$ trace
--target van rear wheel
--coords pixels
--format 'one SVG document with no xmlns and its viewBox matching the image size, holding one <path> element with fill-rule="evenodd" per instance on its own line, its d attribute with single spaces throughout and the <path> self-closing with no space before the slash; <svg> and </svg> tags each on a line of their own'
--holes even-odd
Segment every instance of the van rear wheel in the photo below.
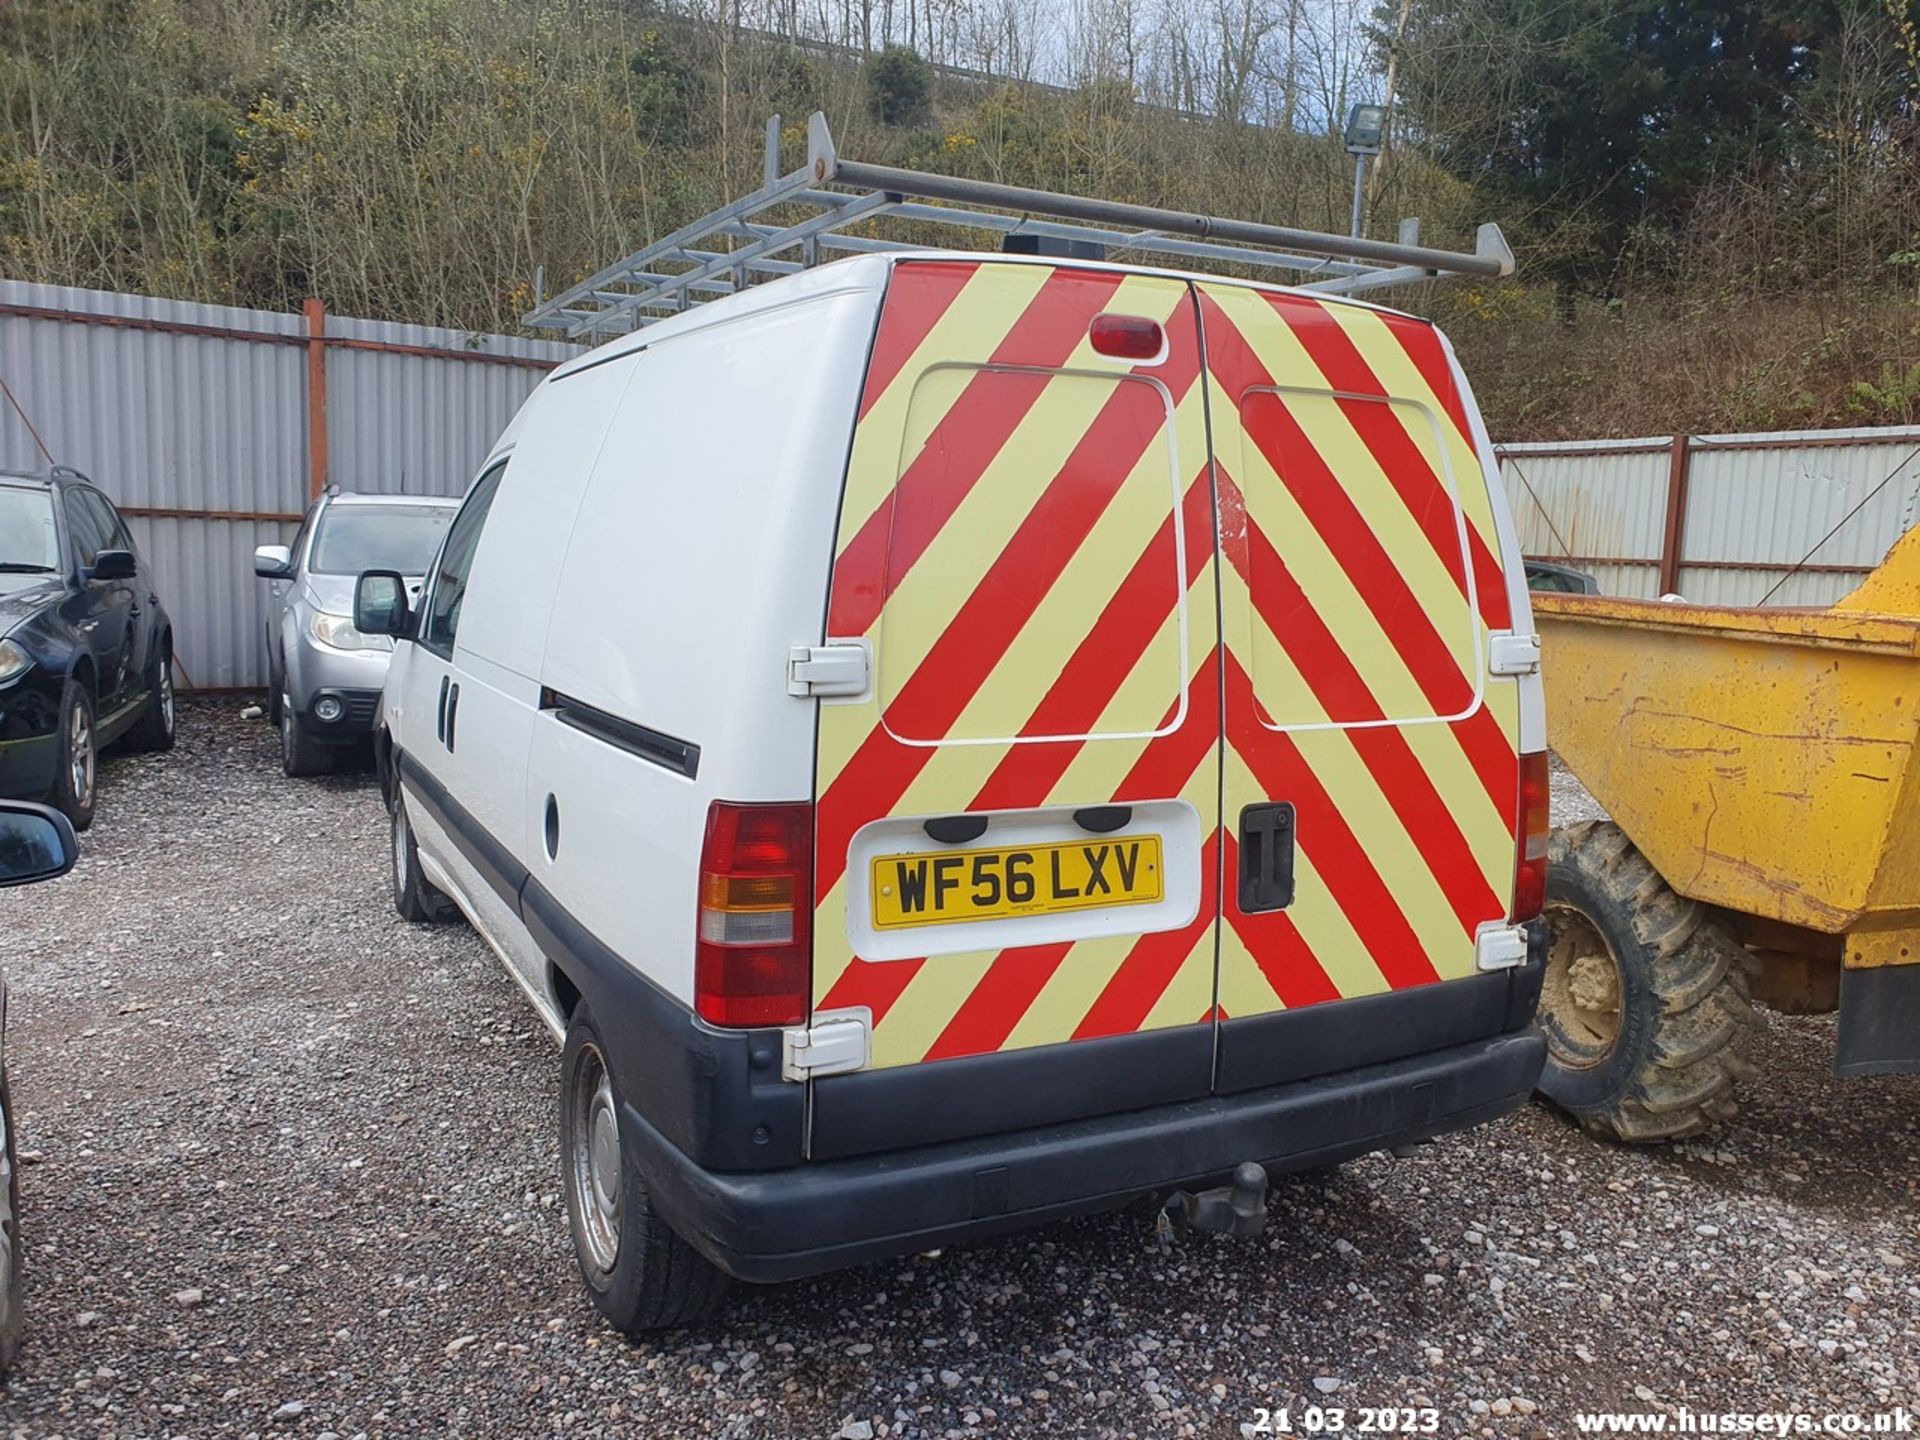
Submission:
<svg viewBox="0 0 1920 1440">
<path fill-rule="evenodd" d="M 562 1176 L 578 1265 L 595 1306 L 613 1327 L 630 1334 L 688 1324 L 715 1313 L 732 1287 L 730 1278 L 704 1258 L 653 1211 L 630 1144 L 623 1143 L 620 1093 L 607 1054 L 584 1002 L 575 1008 L 563 1052 L 560 1116 Z"/>
</svg>

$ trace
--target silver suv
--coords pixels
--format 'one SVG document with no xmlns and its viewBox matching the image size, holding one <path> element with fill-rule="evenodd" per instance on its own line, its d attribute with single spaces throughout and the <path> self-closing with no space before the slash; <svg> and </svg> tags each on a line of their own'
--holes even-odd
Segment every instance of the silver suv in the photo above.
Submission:
<svg viewBox="0 0 1920 1440">
<path fill-rule="evenodd" d="M 329 491 L 311 506 L 291 546 L 263 545 L 254 552 L 254 572 L 271 583 L 265 631 L 270 687 L 270 714 L 280 733 L 283 771 L 291 777 L 328 772 L 340 748 L 366 738 L 375 723 L 393 642 L 387 636 L 362 634 L 352 623 L 355 583 L 362 570 L 390 570 L 405 575 L 414 595 L 458 506 L 457 499 L 415 496 L 362 495 Z"/>
</svg>

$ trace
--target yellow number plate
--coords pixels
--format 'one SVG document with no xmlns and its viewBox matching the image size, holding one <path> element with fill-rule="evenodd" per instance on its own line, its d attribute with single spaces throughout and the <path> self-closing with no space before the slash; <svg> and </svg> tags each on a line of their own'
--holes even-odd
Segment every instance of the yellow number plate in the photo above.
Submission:
<svg viewBox="0 0 1920 1440">
<path fill-rule="evenodd" d="M 1036 915 L 1159 901 L 1163 895 L 1160 838 L 1152 834 L 1065 843 L 879 856 L 871 862 L 873 924 L 880 929 Z"/>
</svg>

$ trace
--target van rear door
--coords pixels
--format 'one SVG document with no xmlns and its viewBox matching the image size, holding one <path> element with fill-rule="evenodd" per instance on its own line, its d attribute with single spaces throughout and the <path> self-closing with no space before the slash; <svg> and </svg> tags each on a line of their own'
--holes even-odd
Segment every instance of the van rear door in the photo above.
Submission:
<svg viewBox="0 0 1920 1440">
<path fill-rule="evenodd" d="M 896 264 L 880 316 L 846 479 L 824 638 L 867 648 L 871 683 L 864 697 L 819 703 L 814 1022 L 853 1011 L 871 1018 L 871 1067 L 814 1081 L 811 1154 L 821 1159 L 1205 1096 L 1211 1088 L 1219 863 L 1220 689 L 1212 501 L 1194 294 L 1181 280 L 1009 261 L 906 260 Z"/>
<path fill-rule="evenodd" d="M 1430 324 L 1360 306 L 1216 281 L 1196 285 L 1205 344 L 1220 513 L 1226 747 L 1222 837 L 1224 860 L 1218 1089 L 1241 1090 L 1462 1042 L 1507 1028 L 1506 976 L 1476 976 L 1476 932 L 1505 923 L 1514 875 L 1519 695 L 1516 680 L 1488 676 L 1489 636 L 1509 628 L 1509 600 L 1489 493 L 1449 354 Z M 1363 997 L 1382 998 L 1309 1014 L 1308 1007 Z"/>
</svg>

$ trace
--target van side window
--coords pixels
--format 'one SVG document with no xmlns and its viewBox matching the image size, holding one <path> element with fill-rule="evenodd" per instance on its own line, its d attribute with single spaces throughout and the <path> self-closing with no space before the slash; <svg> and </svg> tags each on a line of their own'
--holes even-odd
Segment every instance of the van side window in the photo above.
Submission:
<svg viewBox="0 0 1920 1440">
<path fill-rule="evenodd" d="M 458 627 L 462 602 L 483 527 L 506 466 L 504 462 L 486 472 L 475 485 L 447 532 L 433 579 L 420 639 L 426 647 L 450 659 Z"/>
</svg>

